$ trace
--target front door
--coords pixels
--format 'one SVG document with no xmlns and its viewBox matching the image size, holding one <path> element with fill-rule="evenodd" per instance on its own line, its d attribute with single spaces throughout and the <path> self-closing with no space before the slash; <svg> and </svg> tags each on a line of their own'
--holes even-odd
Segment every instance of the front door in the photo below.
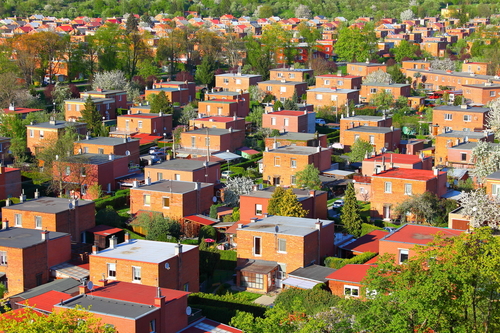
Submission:
<svg viewBox="0 0 500 333">
<path fill-rule="evenodd" d="M 280 184 L 280 177 L 278 176 L 279 177 L 274 177 L 273 180 L 273 185 L 275 186 L 279 186 Z"/>
<path fill-rule="evenodd" d="M 383 215 L 384 219 L 390 219 L 390 206 L 384 206 L 383 211 Z"/>
</svg>

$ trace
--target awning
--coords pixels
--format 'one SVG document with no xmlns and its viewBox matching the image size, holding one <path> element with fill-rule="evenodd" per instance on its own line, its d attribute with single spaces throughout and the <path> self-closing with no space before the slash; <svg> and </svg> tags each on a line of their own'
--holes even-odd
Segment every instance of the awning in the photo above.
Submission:
<svg viewBox="0 0 500 333">
<path fill-rule="evenodd" d="M 320 282 L 316 282 L 304 280 L 292 277 L 288 277 L 282 281 L 283 284 L 298 288 L 305 289 L 312 289 L 315 285 L 319 283 Z"/>
<path fill-rule="evenodd" d="M 223 152 L 221 153 L 213 154 L 213 156 L 214 156 L 227 161 L 233 160 L 241 158 L 241 156 L 230 152 Z"/>
<path fill-rule="evenodd" d="M 58 265 L 57 265 L 50 268 L 52 272 L 52 276 L 58 278 L 73 278 L 77 280 L 80 280 L 84 278 L 88 278 L 89 274 L 89 270 L 83 268 L 69 263 L 63 263 Z"/>
</svg>

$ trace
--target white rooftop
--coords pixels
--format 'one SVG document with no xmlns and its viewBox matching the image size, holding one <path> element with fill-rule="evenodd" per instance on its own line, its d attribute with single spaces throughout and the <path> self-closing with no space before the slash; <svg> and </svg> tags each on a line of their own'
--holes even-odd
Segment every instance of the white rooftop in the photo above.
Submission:
<svg viewBox="0 0 500 333">
<path fill-rule="evenodd" d="M 99 252 L 96 254 L 91 254 L 92 256 L 139 261 L 153 263 L 160 263 L 175 256 L 175 249 L 176 243 L 172 243 L 137 239 L 132 239 L 128 242 L 120 243 L 113 249 L 108 248 Z M 182 252 L 186 252 L 197 247 L 198 246 L 182 244 Z"/>
</svg>

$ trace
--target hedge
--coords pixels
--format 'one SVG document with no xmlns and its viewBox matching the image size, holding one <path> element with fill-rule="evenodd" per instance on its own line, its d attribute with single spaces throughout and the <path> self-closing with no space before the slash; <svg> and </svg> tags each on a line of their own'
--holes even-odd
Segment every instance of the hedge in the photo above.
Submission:
<svg viewBox="0 0 500 333">
<path fill-rule="evenodd" d="M 236 167 L 240 167 L 246 169 L 250 167 L 252 167 L 252 168 L 257 166 L 257 162 L 261 159 L 262 159 L 262 153 L 261 153 L 254 155 L 254 157 L 252 159 L 239 163 L 229 166 L 232 168 Z M 223 163 L 221 167 L 221 171 L 227 170 L 228 169 L 228 165 L 227 163 Z"/>
<path fill-rule="evenodd" d="M 339 269 L 343 267 L 348 264 L 363 264 L 365 263 L 377 255 L 376 253 L 370 252 L 365 252 L 365 253 L 355 256 L 349 259 L 344 258 L 330 257 L 325 258 L 324 265 L 330 268 Z"/>
<path fill-rule="evenodd" d="M 218 252 L 220 255 L 220 259 L 217 265 L 217 269 L 224 270 L 234 270 L 236 267 L 237 258 L 236 251 L 230 250 L 219 250 Z"/>
<path fill-rule="evenodd" d="M 10 202 L 10 204 L 16 204 L 20 203 L 20 198 L 18 197 L 13 197 L 9 198 Z M 6 206 L 6 201 L 7 199 L 3 199 L 5 200 L 0 200 L 0 208 Z"/>
<path fill-rule="evenodd" d="M 203 315 L 213 320 L 228 324 L 232 318 L 236 315 L 236 311 L 243 311 L 251 313 L 256 317 L 262 317 L 264 314 L 267 308 L 237 296 L 232 294 L 217 295 L 202 293 L 193 293 L 188 296 L 188 304 L 193 307 L 202 310 Z"/>
<path fill-rule="evenodd" d="M 116 191 L 115 195 L 110 197 L 106 197 L 99 199 L 95 200 L 95 207 L 96 211 L 98 211 L 106 207 L 107 206 L 112 206 L 115 210 L 119 210 L 124 208 L 126 207 L 128 203 L 128 199 L 130 195 L 130 190 L 128 189 L 124 189 L 126 190 L 120 190 Z"/>
</svg>

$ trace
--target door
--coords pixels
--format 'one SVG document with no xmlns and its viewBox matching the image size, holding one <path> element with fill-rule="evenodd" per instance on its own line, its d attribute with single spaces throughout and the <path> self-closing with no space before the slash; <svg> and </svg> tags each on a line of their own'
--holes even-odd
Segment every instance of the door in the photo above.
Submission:
<svg viewBox="0 0 500 333">
<path fill-rule="evenodd" d="M 130 130 L 129 129 L 129 120 L 126 120 L 126 125 L 125 123 L 126 127 L 126 131 Z"/>
<path fill-rule="evenodd" d="M 383 215 L 384 219 L 390 219 L 390 206 L 384 206 L 383 211 Z"/>
<path fill-rule="evenodd" d="M 282 282 L 286 277 L 286 264 L 278 263 L 278 269 L 276 272 L 275 287 L 278 288 L 282 288 Z"/>
<path fill-rule="evenodd" d="M 279 186 L 280 184 L 280 177 L 274 177 L 273 180 L 273 185 L 275 186 Z"/>
</svg>

